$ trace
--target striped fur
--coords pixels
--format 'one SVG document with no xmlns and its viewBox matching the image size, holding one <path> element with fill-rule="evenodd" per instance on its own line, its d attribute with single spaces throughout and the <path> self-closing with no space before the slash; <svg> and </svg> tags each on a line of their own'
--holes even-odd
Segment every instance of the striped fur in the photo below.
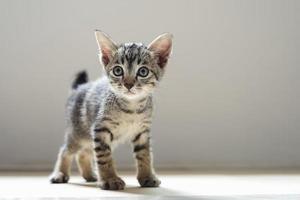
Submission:
<svg viewBox="0 0 300 200">
<path fill-rule="evenodd" d="M 138 43 L 127 43 L 119 45 L 115 44 L 108 36 L 101 32 L 97 31 L 96 36 L 99 48 L 100 59 L 105 71 L 105 76 L 93 82 L 88 82 L 86 73 L 82 72 L 77 76 L 79 80 L 74 81 L 73 88 L 67 102 L 66 114 L 67 124 L 65 143 L 61 149 L 53 172 L 51 178 L 51 183 L 63 183 L 68 181 L 70 173 L 70 167 L 73 157 L 77 155 L 77 161 L 82 176 L 88 181 L 94 181 L 99 180 L 99 184 L 102 189 L 116 190 L 123 189 L 125 185 L 124 181 L 118 177 L 114 167 L 112 156 L 112 151 L 118 144 L 128 141 L 132 142 L 138 170 L 137 177 L 141 186 L 148 187 L 155 187 L 159 186 L 160 182 L 156 177 L 153 167 L 150 140 L 150 130 L 153 105 L 153 92 L 161 79 L 165 70 L 166 62 L 171 52 L 171 34 L 166 34 L 162 35 L 156 39 L 148 46 Z M 146 76 L 142 76 L 139 71 L 142 66 L 148 69 Z M 122 67 L 122 76 L 116 76 L 115 67 Z M 94 172 L 96 168 L 97 173 Z"/>
</svg>

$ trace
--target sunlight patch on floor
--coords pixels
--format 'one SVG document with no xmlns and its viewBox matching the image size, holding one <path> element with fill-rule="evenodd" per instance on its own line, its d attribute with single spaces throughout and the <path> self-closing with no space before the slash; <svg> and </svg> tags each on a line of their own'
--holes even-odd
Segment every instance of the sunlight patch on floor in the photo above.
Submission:
<svg viewBox="0 0 300 200">
<path fill-rule="evenodd" d="M 163 196 L 167 198 L 187 196 L 194 198 L 195 196 L 207 199 L 225 199 L 234 196 L 243 196 L 243 199 L 248 199 L 247 196 L 257 197 L 257 199 L 263 199 L 259 195 L 275 195 L 273 199 L 277 199 L 283 195 L 291 195 L 289 199 L 294 199 L 300 192 L 300 174 L 233 174 L 219 173 L 215 174 L 194 172 L 184 172 L 163 172 L 159 174 L 162 184 L 160 188 L 140 188 L 134 174 L 124 172 L 119 174 L 126 183 L 126 189 L 122 191 L 108 191 L 100 190 L 95 183 L 85 183 L 81 177 L 77 176 L 72 176 L 68 184 L 50 184 L 47 179 L 48 173 L 33 173 L 28 172 L 24 173 L 4 172 L 0 172 L 0 197 L 23 198 L 72 198 L 119 197 L 159 196 Z"/>
</svg>

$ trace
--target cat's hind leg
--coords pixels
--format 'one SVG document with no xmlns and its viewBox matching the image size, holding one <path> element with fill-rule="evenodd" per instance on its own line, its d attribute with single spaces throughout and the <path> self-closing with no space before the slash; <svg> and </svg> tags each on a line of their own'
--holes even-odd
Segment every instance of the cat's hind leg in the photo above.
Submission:
<svg viewBox="0 0 300 200">
<path fill-rule="evenodd" d="M 72 162 L 74 155 L 74 153 L 68 149 L 67 145 L 63 145 L 60 150 L 58 155 L 54 170 L 52 174 L 50 176 L 50 182 L 53 183 L 67 183 L 69 179 Z"/>
<path fill-rule="evenodd" d="M 73 132 L 67 132 L 66 134 L 65 143 L 61 148 L 59 152 L 53 172 L 50 176 L 50 182 L 53 183 L 67 183 L 69 179 L 71 170 L 72 163 L 74 156 L 80 149 L 79 141 L 78 138 L 74 137 L 74 136 Z"/>
<path fill-rule="evenodd" d="M 76 158 L 78 167 L 81 174 L 84 179 L 88 182 L 95 182 L 97 181 L 97 177 L 94 171 L 94 158 L 92 149 L 83 149 L 79 151 Z"/>
</svg>

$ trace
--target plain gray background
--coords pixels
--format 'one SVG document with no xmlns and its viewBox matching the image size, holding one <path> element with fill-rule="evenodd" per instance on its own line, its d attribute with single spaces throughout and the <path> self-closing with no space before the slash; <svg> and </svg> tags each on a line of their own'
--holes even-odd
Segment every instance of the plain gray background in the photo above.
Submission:
<svg viewBox="0 0 300 200">
<path fill-rule="evenodd" d="M 0 169 L 52 169 L 59 147 L 62 143 L 64 127 L 64 105 L 74 73 L 82 69 L 87 69 L 93 80 L 102 74 L 98 61 L 97 50 L 93 29 L 105 30 L 116 42 L 133 41 L 140 41 L 147 43 L 163 32 L 170 32 L 174 34 L 174 42 L 173 55 L 168 67 L 166 75 L 156 95 L 156 108 L 153 132 L 155 163 L 158 168 L 206 168 L 210 169 L 229 168 L 300 168 L 300 108 L 299 104 L 300 92 L 300 27 L 300 1 L 251 1 L 172 1 L 141 1 L 137 0 L 125 1 L 60 1 L 32 1 L 1 0 L 0 5 L 0 132 Z M 122 167 L 134 167 L 130 145 L 116 150 L 117 166 Z"/>
</svg>

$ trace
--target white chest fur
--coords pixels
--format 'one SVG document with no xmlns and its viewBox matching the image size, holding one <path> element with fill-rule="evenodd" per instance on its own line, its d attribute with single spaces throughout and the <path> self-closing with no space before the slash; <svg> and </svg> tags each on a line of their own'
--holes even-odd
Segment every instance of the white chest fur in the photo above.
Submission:
<svg viewBox="0 0 300 200">
<path fill-rule="evenodd" d="M 119 124 L 112 130 L 114 134 L 114 138 L 115 138 L 113 143 L 120 143 L 125 142 L 129 140 L 132 140 L 136 134 L 137 135 L 142 129 L 146 118 L 144 114 L 134 114 L 122 113 L 118 113 L 117 117 L 119 118 L 117 120 Z"/>
</svg>

